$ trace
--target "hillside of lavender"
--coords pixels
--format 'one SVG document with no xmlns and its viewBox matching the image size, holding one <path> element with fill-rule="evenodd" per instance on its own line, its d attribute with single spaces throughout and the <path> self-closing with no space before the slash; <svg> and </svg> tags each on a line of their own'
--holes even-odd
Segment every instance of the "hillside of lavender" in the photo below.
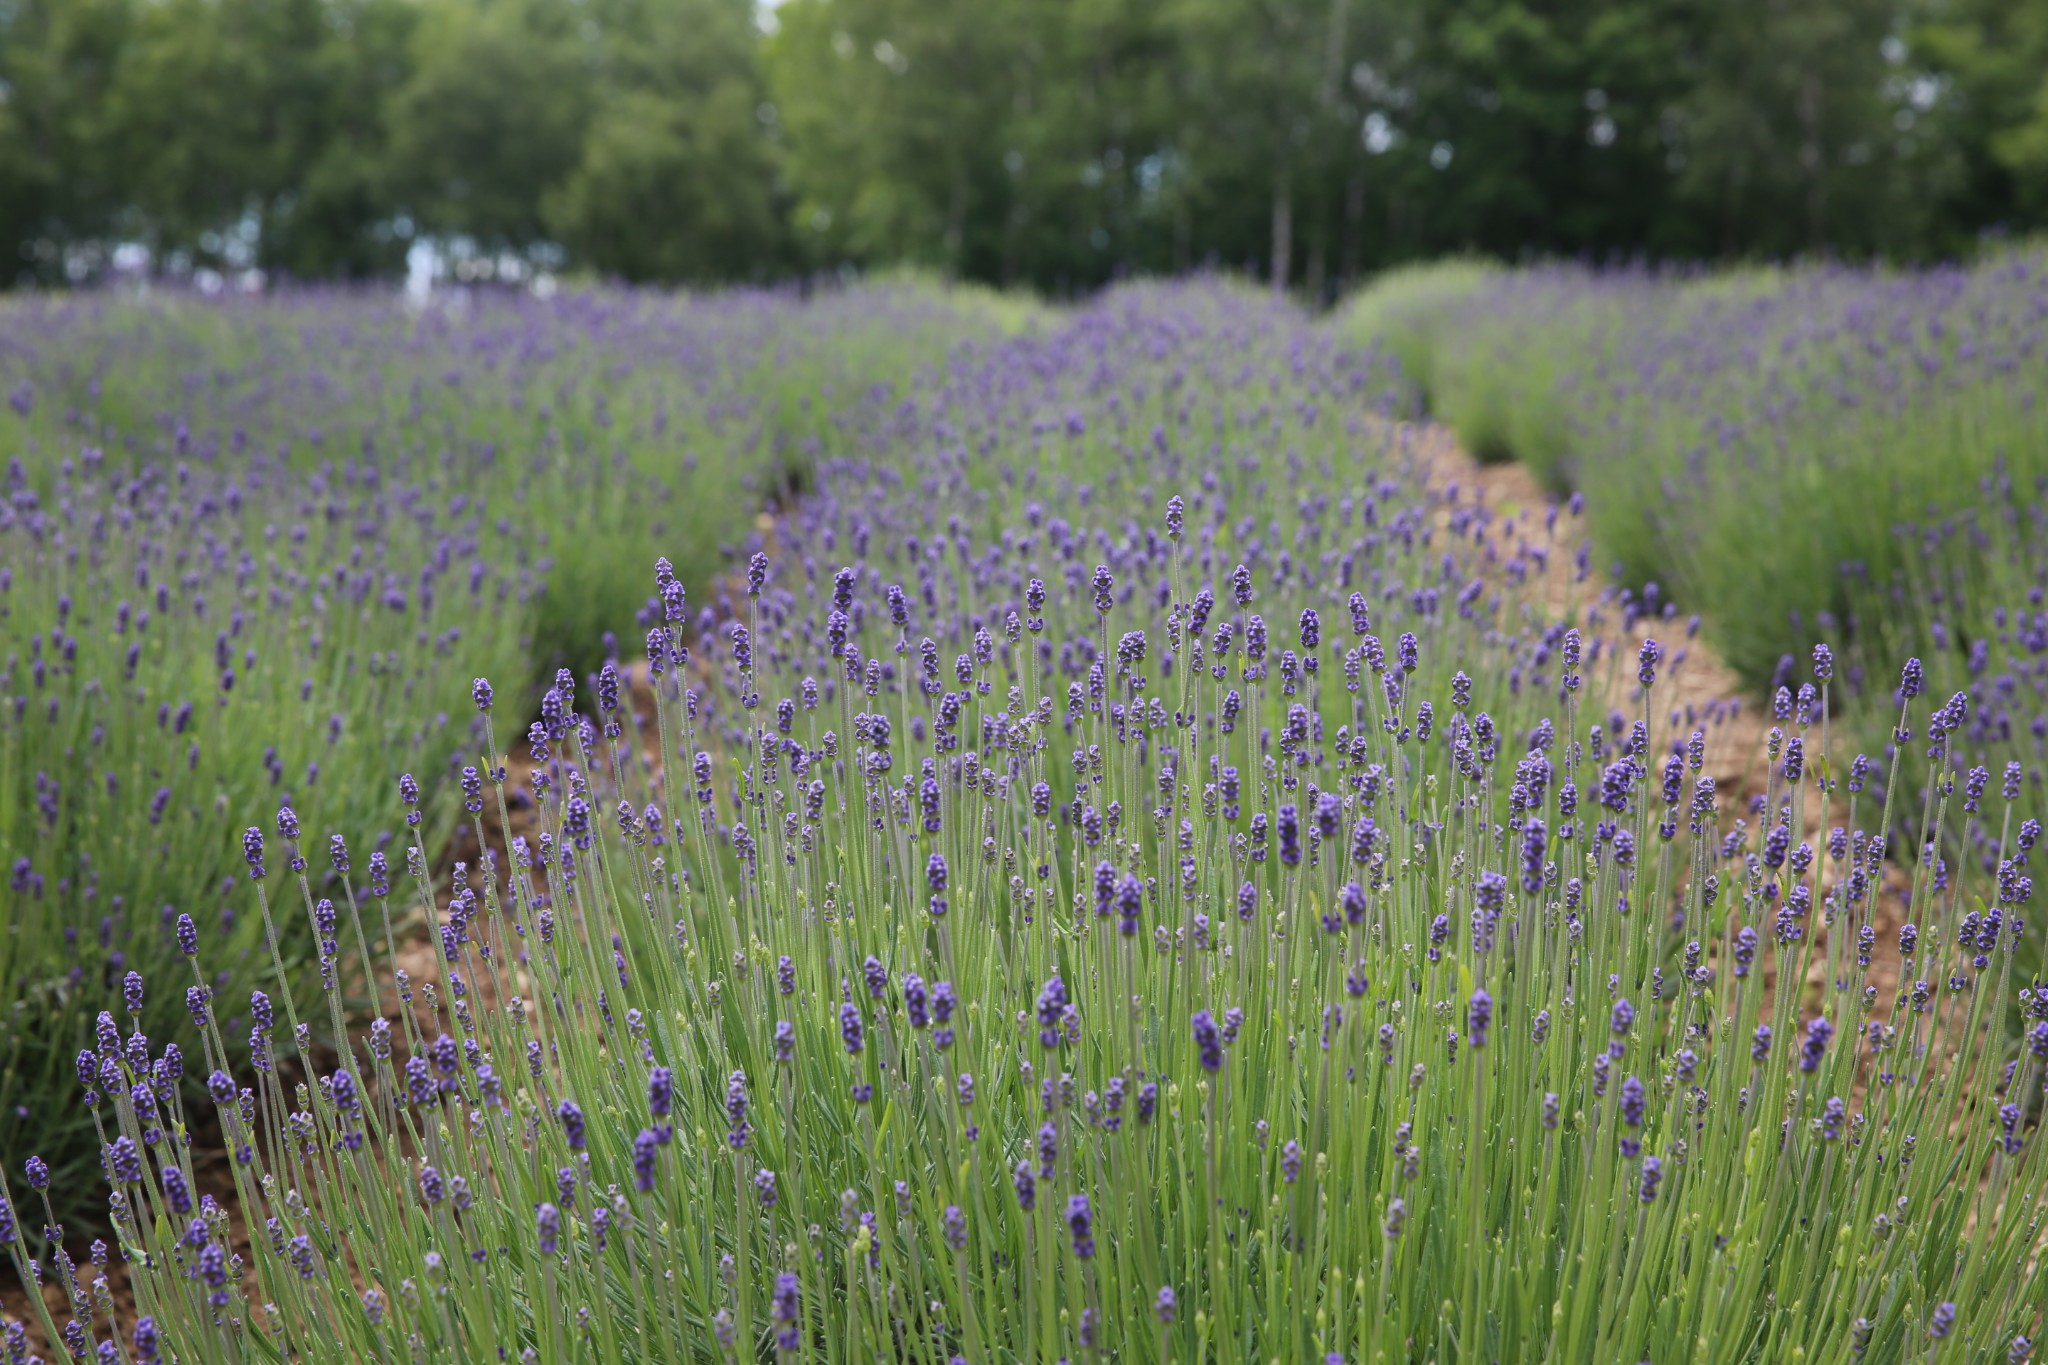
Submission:
<svg viewBox="0 0 2048 1365">
<path fill-rule="evenodd" d="M 1707 281 L 1464 270 L 1321 320 L 1225 279 L 1126 285 L 1067 310 L 911 282 L 793 293 L 462 295 L 424 307 L 377 294 L 26 300 L 0 316 L 12 462 L 0 535 L 0 834 L 7 852 L 0 1187 L 8 1361 L 1020 1362 L 2028 1361 L 2048 1297 L 2040 1123 L 2048 1049 L 2030 859 L 2040 840 L 2044 617 L 2025 256 L 1891 283 L 1829 271 Z M 1554 459 L 1472 439 L 1457 395 L 1543 311 L 1589 310 L 1637 379 L 1522 369 L 1500 411 L 1564 411 Z M 1755 486 L 1751 559 L 1802 564 L 1783 593 L 1725 594 L 1686 538 Z M 1711 353 L 1720 302 L 1744 314 L 1753 352 L 1714 366 L 1644 340 L 1663 325 Z M 1482 455 L 1527 458 L 1558 497 L 1520 496 L 1451 449 L 1428 410 Z M 1748 630 L 1777 652 L 1715 695 L 1707 655 Z M 1942 338 L 1910 380 L 1857 328 L 1875 317 L 1900 349 Z M 1644 566 L 1614 527 L 1642 523 L 1672 559 Z M 1876 516 L 1887 554 L 1829 563 Z M 1674 461 L 1687 477 L 1620 472 L 1623 448 Z"/>
</svg>

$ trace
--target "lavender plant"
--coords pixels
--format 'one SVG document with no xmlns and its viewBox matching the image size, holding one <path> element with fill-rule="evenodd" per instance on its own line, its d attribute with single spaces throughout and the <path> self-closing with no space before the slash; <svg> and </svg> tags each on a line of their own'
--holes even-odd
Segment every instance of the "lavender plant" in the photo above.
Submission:
<svg viewBox="0 0 2048 1365">
<path fill-rule="evenodd" d="M 437 918 L 438 979 L 387 978 L 370 1026 L 349 1035 L 335 993 L 266 995 L 246 1041 L 191 967 L 204 1043 L 188 1062 L 107 1013 L 76 1066 L 105 1145 L 117 1246 L 81 1263 L 11 1213 L 0 1236 L 21 1275 L 59 1289 L 40 1327 L 60 1360 L 987 1360 L 2026 1360 L 2045 1298 L 2033 1106 L 2048 1049 L 2048 996 L 2011 965 L 2040 827 L 2012 804 L 1932 803 L 1928 827 L 1997 826 L 1994 876 L 1915 874 L 1913 923 L 1876 938 L 1896 792 L 1910 763 L 1943 788 L 1969 700 L 1936 700 L 1917 660 L 1903 672 L 1900 755 L 1879 787 L 1829 747 L 1833 657 L 1815 655 L 1810 695 L 1768 738 L 1771 777 L 1754 824 L 1726 809 L 1694 737 L 1661 703 L 1675 650 L 1545 618 L 1519 586 L 1544 560 L 1540 524 L 1428 491 L 1384 424 L 1375 365 L 1242 295 L 1123 291 L 1052 332 L 964 360 L 875 437 L 888 448 L 838 460 L 686 647 L 687 591 L 658 564 L 646 704 L 612 671 L 586 690 L 564 676 L 543 700 L 528 797 L 537 816 L 437 907 L 423 878 L 394 890 Z M 270 823 L 246 831 L 247 893 L 266 925 L 315 894 Z M 201 1194 L 177 1072 L 202 1069 L 231 1156 L 232 1200 Z M 513 828 L 490 689 L 479 683 L 481 804 Z M 112 1322 L 98 1281 L 125 1256 L 139 1316 Z M 45 1174 L 10 1163 L 0 1197 L 36 1209 Z M 377 958 L 351 926 L 376 908 L 350 895 L 337 950 Z M 303 1026 L 324 1014 L 347 1047 L 323 1058 Z"/>
<path fill-rule="evenodd" d="M 1904 552 L 1904 567 L 1888 584 L 1855 577 L 1850 619 L 1866 653 L 1905 642 L 1925 642 L 1924 674 L 1931 692 L 1966 696 L 1968 710 L 1950 740 L 1957 754 L 1959 790 L 1947 794 L 1975 813 L 1993 793 L 2040 804 L 2048 752 L 2048 590 L 2048 475 L 2029 487 L 1995 477 L 1979 490 L 1981 505 L 1972 511 L 1902 523 L 1897 529 Z M 1924 842 L 1917 853 L 1938 864 L 1966 858 L 1988 874 L 1997 866 L 1997 843 L 1979 827 L 1967 841 Z M 1898 743 L 1888 727 L 1870 716 L 1860 737 L 1876 751 L 1895 753 Z M 1926 806 L 1936 795 L 1923 784 L 1904 793 L 1913 810 Z"/>
<path fill-rule="evenodd" d="M 1917 556 L 1894 528 L 1994 507 L 1999 477 L 2027 488 L 2048 470 L 2048 446 L 2036 411 L 2046 264 L 2038 247 L 1992 251 L 1975 265 L 1906 272 L 1831 266 L 1718 274 L 1552 267 L 1473 278 L 1454 274 L 1422 297 L 1441 300 L 1442 316 L 1420 335 L 1433 341 L 1417 361 L 1436 409 L 1479 455 L 1524 459 L 1554 486 L 1586 489 L 1601 559 L 1620 563 L 1628 582 L 1652 581 L 1707 618 L 1711 640 L 1751 685 L 1767 692 L 1782 661 L 1827 636 L 1839 643 L 1858 580 L 1889 586 Z M 1352 323 L 1369 331 L 1386 312 L 1366 296 Z"/>
<path fill-rule="evenodd" d="M 325 833 L 303 853 L 323 898 L 401 854 L 389 841 L 409 817 L 429 858 L 440 851 L 468 723 L 445 700 L 480 668 L 516 674 L 523 665 L 533 573 L 503 559 L 488 541 L 483 508 L 391 482 L 370 462 L 300 478 L 256 455 L 233 478 L 186 466 L 121 473 L 92 447 L 56 466 L 45 496 L 18 459 L 8 472 L 0 525 L 0 847 L 6 850 L 0 941 L 0 1137 L 11 1147 L 32 1133 L 66 1188 L 92 1169 L 93 1135 L 75 1101 L 69 1047 L 130 969 L 161 981 L 205 938 L 212 988 L 249 987 L 263 931 L 234 894 L 239 810 L 281 801 Z M 318 931 L 298 916 L 286 923 L 281 950 L 288 965 L 316 971 Z M 147 1000 L 138 1021 L 159 1036 L 171 1035 L 185 1012 L 175 991 Z M 389 754 L 418 753 L 421 779 L 408 809 L 388 780 Z"/>
<path fill-rule="evenodd" d="M 380 292 L 312 291 L 269 298 L 95 295 L 14 300 L 0 316 L 0 432 L 14 444 L 0 520 L 0 840 L 6 854 L 0 942 L 0 1147 L 34 1131 L 67 1189 L 91 1162 L 91 1132 L 70 1100 L 68 1042 L 130 966 L 154 979 L 179 956 L 171 929 L 181 913 L 205 928 L 220 989 L 261 944 L 254 919 L 221 888 L 236 858 L 237 814 L 252 803 L 280 798 L 344 845 L 310 852 L 323 899 L 365 872 L 406 813 L 386 770 L 396 754 L 416 756 L 428 862 L 438 866 L 458 771 L 447 699 L 471 676 L 497 676 L 513 710 L 532 704 L 527 682 L 566 658 L 593 670 L 645 609 L 644 566 L 667 546 L 692 585 L 704 583 L 753 512 L 823 455 L 883 420 L 896 389 L 949 347 L 1020 324 L 982 298 L 906 284 L 798 298 L 758 292 L 681 299 L 644 293 L 456 295 L 419 308 Z M 320 932 L 296 915 L 283 924 L 286 962 L 315 971 Z M 193 1049 L 176 996 L 151 997 L 143 1024 Z"/>
<path fill-rule="evenodd" d="M 253 448 L 300 469 L 357 457 L 410 484 L 444 483 L 457 495 L 492 495 L 499 530 L 545 567 L 549 590 L 536 607 L 533 679 L 541 681 L 560 663 L 588 673 L 604 660 L 603 634 L 632 637 L 646 563 L 666 552 L 693 588 L 706 583 L 753 514 L 804 483 L 814 462 L 849 443 L 923 366 L 941 363 L 950 348 L 1028 325 L 1030 308 L 908 280 L 799 296 L 790 290 L 668 296 L 650 291 L 564 291 L 548 297 L 487 290 L 438 296 L 418 305 L 384 291 L 309 290 L 256 298 L 162 295 L 31 299 L 0 315 L 0 388 L 15 396 L 32 453 L 98 445 L 119 466 L 148 462 L 239 467 Z M 47 495 L 48 457 L 30 460 L 39 491 Z"/>
</svg>

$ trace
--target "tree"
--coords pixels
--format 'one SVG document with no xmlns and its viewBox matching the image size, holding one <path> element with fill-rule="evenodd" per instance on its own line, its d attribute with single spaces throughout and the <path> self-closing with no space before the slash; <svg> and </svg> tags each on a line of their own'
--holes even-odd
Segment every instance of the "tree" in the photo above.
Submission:
<svg viewBox="0 0 2048 1365">
<path fill-rule="evenodd" d="M 785 227 L 776 189 L 771 138 L 777 121 L 754 62 L 757 38 L 748 6 L 735 0 L 615 0 L 593 10 L 604 35 L 598 105 L 574 168 L 543 200 L 543 221 L 575 261 L 627 279 L 703 282 L 764 277 L 788 268 Z"/>
<path fill-rule="evenodd" d="M 124 175 L 114 161 L 104 111 L 117 64 L 129 42 L 132 25 L 129 0 L 18 0 L 0 8 L 0 287 L 19 282 L 62 283 L 68 266 L 82 266 L 76 255 L 101 243 L 124 203 Z"/>
<path fill-rule="evenodd" d="M 602 56 L 594 26 L 575 24 L 577 9 L 533 0 L 438 0 L 424 8 L 411 38 L 409 74 L 389 100 L 386 117 L 390 140 L 386 185 L 424 233 L 467 240 L 480 253 L 546 254 L 551 245 L 542 202 L 576 167 L 594 104 L 593 78 Z"/>
</svg>

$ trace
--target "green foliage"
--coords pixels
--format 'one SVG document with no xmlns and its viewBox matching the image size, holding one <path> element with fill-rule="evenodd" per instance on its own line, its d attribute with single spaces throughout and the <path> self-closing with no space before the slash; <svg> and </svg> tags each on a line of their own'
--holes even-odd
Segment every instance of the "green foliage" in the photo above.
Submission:
<svg viewBox="0 0 2048 1365">
<path fill-rule="evenodd" d="M 1325 301 L 1374 270 L 1449 253 L 1746 258 L 1804 253 L 1920 259 L 1965 249 L 1984 232 L 2043 223 L 2048 15 L 2040 0 L 1770 3 L 1351 0 L 791 0 L 766 16 L 739 0 L 16 0 L 0 9 L 0 232 L 10 280 L 53 282 L 104 274 L 117 244 L 138 244 L 161 271 L 261 269 L 303 278 L 393 276 L 420 240 L 442 261 L 700 283 L 899 264 L 1067 294 L 1129 273 L 1240 265 Z"/>
</svg>

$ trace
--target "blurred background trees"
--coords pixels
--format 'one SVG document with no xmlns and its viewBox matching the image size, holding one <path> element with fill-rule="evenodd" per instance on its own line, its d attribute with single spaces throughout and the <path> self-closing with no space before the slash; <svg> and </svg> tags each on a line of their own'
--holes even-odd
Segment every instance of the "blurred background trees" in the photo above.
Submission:
<svg viewBox="0 0 2048 1365">
<path fill-rule="evenodd" d="M 1923 259 L 1959 253 L 1984 234 L 2026 232 L 2048 220 L 2048 0 L 880 0 L 385 0 L 0 0 L 0 282 L 56 284 L 128 268 L 314 279 L 391 277 L 417 266 L 577 270 L 630 279 L 709 283 L 908 263 L 972 278 L 1068 293 L 1128 273 L 1221 264 L 1321 298 L 1373 268 L 1451 252 L 1712 258 L 1825 254 Z"/>
</svg>

